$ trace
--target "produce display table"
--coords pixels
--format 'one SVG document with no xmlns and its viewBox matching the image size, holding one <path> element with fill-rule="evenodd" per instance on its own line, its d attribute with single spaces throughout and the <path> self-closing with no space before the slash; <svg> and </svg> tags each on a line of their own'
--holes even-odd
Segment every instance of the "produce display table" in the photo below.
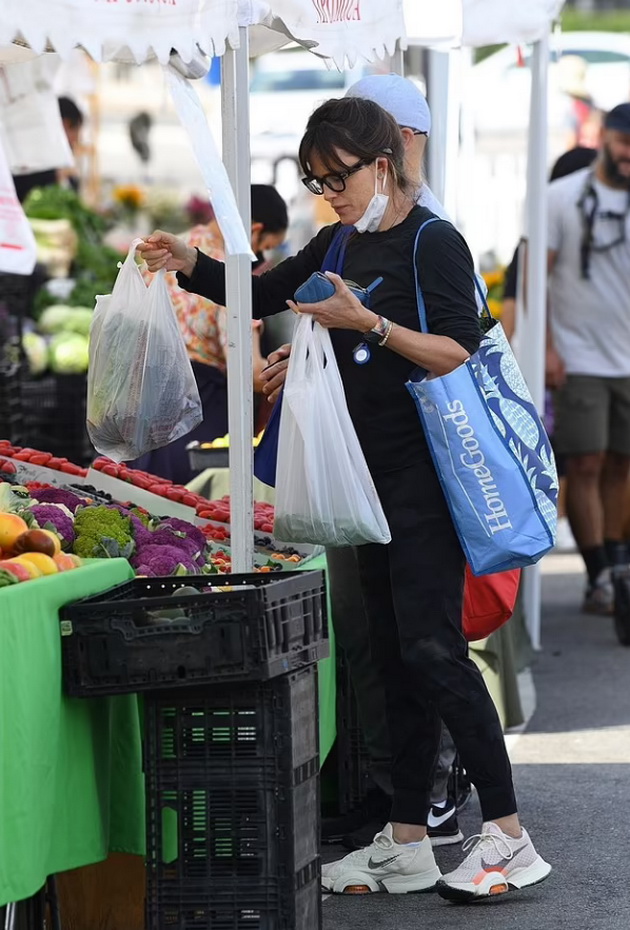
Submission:
<svg viewBox="0 0 630 930">
<path fill-rule="evenodd" d="M 135 696 L 86 701 L 63 698 L 61 687 L 61 654 L 57 612 L 66 602 L 95 594 L 132 577 L 133 571 L 125 559 L 91 561 L 78 570 L 43 578 L 2 589 L 0 606 L 0 746 L 0 906 L 33 895 L 45 882 L 47 875 L 104 859 L 110 849 L 142 852 L 144 825 L 144 812 L 140 758 L 140 720 Z"/>
<path fill-rule="evenodd" d="M 133 576 L 133 572 L 126 559 L 90 560 L 81 569 L 28 582 L 2 589 L 0 615 L 0 824 L 0 906 L 35 894 L 49 875 L 105 860 L 111 851 L 144 855 L 144 792 L 141 743 L 141 720 L 136 695 L 88 700 L 67 698 L 62 694 L 60 637 L 57 617 L 59 608 L 70 601 L 96 594 Z M 333 660 L 320 662 L 320 749 L 323 760 L 335 740 L 335 677 Z M 325 568 L 324 556 L 303 565 L 305 569 Z"/>
</svg>

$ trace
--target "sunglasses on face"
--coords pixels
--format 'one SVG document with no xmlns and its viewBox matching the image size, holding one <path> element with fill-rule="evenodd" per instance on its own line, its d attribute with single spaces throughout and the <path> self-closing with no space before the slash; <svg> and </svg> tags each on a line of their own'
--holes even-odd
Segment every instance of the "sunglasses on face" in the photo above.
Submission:
<svg viewBox="0 0 630 930">
<path fill-rule="evenodd" d="M 346 181 L 348 177 L 357 172 L 374 161 L 374 159 L 361 159 L 354 165 L 343 171 L 336 173 L 330 173 L 320 177 L 310 175 L 301 179 L 306 188 L 313 194 L 320 195 L 324 194 L 324 186 L 334 192 L 343 192 L 346 188 Z"/>
</svg>

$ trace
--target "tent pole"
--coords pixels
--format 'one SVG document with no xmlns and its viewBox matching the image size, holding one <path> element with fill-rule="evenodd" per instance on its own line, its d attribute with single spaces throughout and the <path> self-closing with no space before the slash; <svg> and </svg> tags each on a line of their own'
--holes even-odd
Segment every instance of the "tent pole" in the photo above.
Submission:
<svg viewBox="0 0 630 930">
<path fill-rule="evenodd" d="M 524 329 L 528 338 L 520 340 L 522 370 L 537 408 L 542 413 L 544 409 L 547 281 L 547 134 L 549 29 L 534 46 L 532 60 L 532 76 L 530 110 L 530 130 L 528 142 L 527 207 L 527 230 L 528 242 L 526 320 Z M 541 649 L 541 580 L 540 565 L 534 565 L 524 571 L 524 611 L 533 649 Z"/>
<path fill-rule="evenodd" d="M 232 572 L 237 573 L 252 571 L 254 562 L 253 517 L 253 395 L 251 309 L 251 258 L 246 255 L 228 255 L 226 261 L 226 291 L 228 346 L 228 417 L 230 441 L 230 475 Z M 239 26 L 239 49 L 227 48 L 222 60 L 222 81 L 221 86 L 223 158 L 245 229 L 251 229 L 248 30 Z"/>
</svg>

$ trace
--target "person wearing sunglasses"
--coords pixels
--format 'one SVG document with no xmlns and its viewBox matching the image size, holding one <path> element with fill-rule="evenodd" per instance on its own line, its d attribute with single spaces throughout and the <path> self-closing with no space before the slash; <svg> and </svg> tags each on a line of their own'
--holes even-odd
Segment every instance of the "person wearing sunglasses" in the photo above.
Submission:
<svg viewBox="0 0 630 930">
<path fill-rule="evenodd" d="M 549 214 L 548 247 L 550 321 L 548 329 L 547 384 L 555 390 L 555 449 L 565 460 L 567 488 L 567 512 L 571 528 L 585 564 L 586 582 L 582 610 L 587 613 L 609 615 L 615 609 L 611 569 L 619 576 L 629 561 L 623 538 L 623 525 L 630 461 L 630 209 L 630 103 L 619 104 L 605 116 L 595 164 L 551 183 L 548 194 Z"/>
<path fill-rule="evenodd" d="M 385 693 L 370 649 L 368 624 L 361 596 L 356 550 L 348 548 L 327 549 L 327 566 L 331 600 L 334 608 L 336 642 L 345 657 L 357 704 L 357 710 L 369 761 L 369 785 L 365 798 L 356 808 L 339 818 L 326 818 L 322 824 L 322 838 L 328 842 L 340 841 L 351 850 L 367 845 L 388 819 L 392 795 L 390 742 L 385 710 Z M 405 171 L 416 182 L 417 202 L 442 219 L 451 219 L 424 179 L 422 170 L 425 151 L 432 124 L 430 108 L 425 97 L 414 82 L 397 74 L 375 74 L 362 77 L 347 90 L 346 96 L 372 100 L 388 112 L 398 124 L 403 139 Z M 455 747 L 447 728 L 443 728 L 431 795 L 431 807 L 428 817 L 428 833 L 434 846 L 458 844 L 463 838 L 458 822 L 457 807 L 467 800 L 469 792 L 458 792 L 458 797 L 449 796 L 449 781 L 456 758 Z M 290 345 L 285 345 L 270 355 L 268 368 L 261 378 L 271 387 L 264 392 L 274 395 L 273 380 L 288 364 Z M 322 183 L 306 178 L 304 182 L 311 192 L 322 195 L 327 185 L 339 186 L 346 177 L 329 179 Z M 351 170 L 361 170 L 361 162 Z"/>
<path fill-rule="evenodd" d="M 327 566 L 331 600 L 334 606 L 336 641 L 346 660 L 356 700 L 359 719 L 369 761 L 369 786 L 364 800 L 344 817 L 324 819 L 322 826 L 322 836 L 325 842 L 341 842 L 349 849 L 360 848 L 368 843 L 389 816 L 392 795 L 390 742 L 385 710 L 385 693 L 370 649 L 368 625 L 361 596 L 356 551 L 349 548 L 327 549 Z M 451 219 L 423 177 L 423 161 L 432 126 L 431 112 L 427 100 L 414 82 L 397 74 L 376 74 L 367 76 L 352 84 L 345 96 L 371 100 L 378 104 L 396 120 L 403 138 L 405 170 L 416 186 L 416 202 L 444 220 Z M 469 799 L 470 787 L 465 780 L 449 795 L 449 781 L 456 758 L 455 746 L 447 728 L 443 726 L 439 752 L 435 769 L 427 831 L 434 846 L 460 843 L 463 837 L 459 828 L 457 810 Z M 263 391 L 273 403 L 277 399 L 286 375 L 291 346 L 287 343 L 269 355 L 269 366 L 261 375 Z M 327 185 L 305 178 L 304 183 L 314 193 L 323 193 Z M 478 286 L 486 293 L 485 282 L 477 275 Z M 478 310 L 482 306 L 476 293 Z"/>
<path fill-rule="evenodd" d="M 435 887 L 445 900 L 469 902 L 544 881 L 550 870 L 519 821 L 509 760 L 497 711 L 479 669 L 470 657 L 461 628 L 465 560 L 413 401 L 405 385 L 418 366 L 440 376 L 460 366 L 479 346 L 481 335 L 475 299 L 474 265 L 466 242 L 453 226 L 417 204 L 417 182 L 405 173 L 403 135 L 393 118 L 374 102 L 354 97 L 325 102 L 311 115 L 298 152 L 306 182 L 318 184 L 340 222 L 323 228 L 298 254 L 252 280 L 253 311 L 256 317 L 282 311 L 288 304 L 296 313 L 307 313 L 329 330 L 353 424 L 388 520 L 392 541 L 387 545 L 368 544 L 357 548 L 361 589 L 368 617 L 373 654 L 385 688 L 392 753 L 393 802 L 389 821 L 368 846 L 322 868 L 322 885 L 333 893 L 422 891 Z M 477 789 L 484 821 L 461 866 L 441 876 L 426 829 L 435 761 L 439 748 L 442 719 L 447 723 L 465 767 Z M 150 270 L 176 270 L 181 286 L 221 303 L 225 303 L 225 267 L 158 229 L 139 248 Z M 364 306 L 338 274 L 328 274 L 336 293 L 318 303 L 296 304 L 291 296 L 321 265 L 339 225 L 354 228 L 347 241 L 343 274 L 365 288 L 381 275 L 384 281 L 373 292 L 371 310 Z M 429 332 L 420 332 L 415 276 L 421 280 Z M 369 345 L 368 357 L 357 358 L 357 344 Z M 427 221 L 419 245 L 415 248 L 417 234 Z"/>
</svg>

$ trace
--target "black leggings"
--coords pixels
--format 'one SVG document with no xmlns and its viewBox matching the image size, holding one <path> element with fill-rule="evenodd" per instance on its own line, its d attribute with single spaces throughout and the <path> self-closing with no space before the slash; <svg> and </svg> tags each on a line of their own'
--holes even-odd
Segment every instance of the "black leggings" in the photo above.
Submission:
<svg viewBox="0 0 630 930">
<path fill-rule="evenodd" d="M 499 718 L 480 671 L 469 657 L 461 622 L 465 562 L 432 461 L 428 458 L 411 467 L 377 476 L 374 480 L 391 529 L 392 541 L 386 546 L 371 544 L 357 548 L 363 598 L 369 620 L 372 652 L 384 681 L 393 758 L 392 776 L 394 795 L 391 821 L 426 826 L 435 764 L 439 749 L 442 718 L 450 731 L 465 768 L 478 791 L 484 820 L 493 820 L 516 812 L 512 775 Z"/>
</svg>

